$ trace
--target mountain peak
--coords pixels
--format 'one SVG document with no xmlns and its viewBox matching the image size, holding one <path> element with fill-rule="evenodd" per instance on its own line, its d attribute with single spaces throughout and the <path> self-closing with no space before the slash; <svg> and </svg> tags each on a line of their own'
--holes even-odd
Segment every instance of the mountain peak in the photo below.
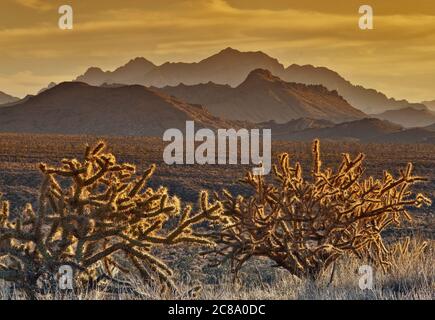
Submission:
<svg viewBox="0 0 435 320">
<path fill-rule="evenodd" d="M 238 50 L 230 47 L 228 47 L 224 49 L 219 52 L 219 54 L 238 54 L 242 52 Z"/>
<path fill-rule="evenodd" d="M 86 70 L 85 75 L 89 76 L 96 75 L 98 75 L 104 73 L 104 72 L 101 68 L 95 67 L 90 67 Z"/>
<path fill-rule="evenodd" d="M 283 82 L 280 78 L 273 75 L 269 70 L 259 68 L 254 70 L 249 73 L 246 79 L 240 86 L 252 85 L 261 84 L 265 82 Z"/>
<path fill-rule="evenodd" d="M 275 62 L 279 64 L 279 61 L 276 59 L 271 57 L 265 53 L 261 51 L 242 51 L 235 49 L 231 47 L 227 47 L 216 54 L 210 57 L 205 59 L 206 60 L 213 57 L 236 57 L 238 56 L 245 57 L 248 59 L 267 59 Z"/>
<path fill-rule="evenodd" d="M 227 47 L 219 52 L 201 61 L 204 62 L 222 62 L 229 61 L 238 63 L 242 65 L 250 63 L 259 68 L 263 68 L 268 65 L 276 69 L 280 69 L 280 72 L 284 70 L 283 64 L 282 66 L 277 59 L 271 57 L 265 53 L 261 51 L 240 51 L 231 47 Z M 230 60 L 231 59 L 239 59 L 238 61 Z M 251 70 L 255 68 L 254 66 Z"/>
<path fill-rule="evenodd" d="M 299 118 L 324 119 L 340 122 L 359 119 L 367 115 L 349 105 L 343 98 L 321 86 L 312 86 L 287 82 L 274 75 L 276 73 L 265 68 L 257 68 L 249 72 L 241 85 L 234 87 L 213 84 L 167 87 L 161 88 L 166 94 L 177 97 L 182 100 L 204 105 L 210 112 L 216 116 L 233 120 L 249 121 L 253 123 L 258 123 L 273 120 L 280 123 Z M 308 124 L 296 124 L 300 126 L 309 126 L 312 120 L 307 120 Z"/>
<path fill-rule="evenodd" d="M 270 71 L 266 69 L 259 68 L 250 72 L 249 76 L 253 77 L 257 77 L 274 80 L 279 79 L 279 78 L 273 75 Z"/>
<path fill-rule="evenodd" d="M 150 61 L 143 57 L 136 57 L 132 59 L 128 62 L 148 62 Z"/>
<path fill-rule="evenodd" d="M 123 66 L 118 68 L 117 70 L 119 70 L 123 68 L 131 67 L 134 68 L 143 67 L 147 68 L 151 67 L 155 67 L 154 63 L 148 60 L 143 57 L 137 57 L 133 59 L 132 59 L 126 64 Z"/>
<path fill-rule="evenodd" d="M 42 90 L 35 96 L 33 97 L 38 97 L 40 96 L 56 94 L 65 92 L 70 90 L 74 90 L 86 87 L 90 87 L 90 85 L 86 83 L 78 81 L 65 81 L 58 84 L 54 84 L 53 86 L 49 87 L 44 90 Z"/>
</svg>

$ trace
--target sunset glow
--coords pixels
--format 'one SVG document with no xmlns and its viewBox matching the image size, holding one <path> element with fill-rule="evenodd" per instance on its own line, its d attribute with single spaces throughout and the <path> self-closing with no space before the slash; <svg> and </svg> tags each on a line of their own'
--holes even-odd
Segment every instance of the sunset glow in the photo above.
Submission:
<svg viewBox="0 0 435 320">
<path fill-rule="evenodd" d="M 374 30 L 361 31 L 358 27 L 358 11 L 361 1 L 312 1 L 276 0 L 272 1 L 212 0 L 113 1 L 67 1 L 74 8 L 74 30 L 60 30 L 57 25 L 58 9 L 66 1 L 18 0 L 3 0 L 0 5 L 0 90 L 19 97 L 35 93 L 52 81 L 57 82 L 73 79 L 92 65 L 111 70 L 140 55 L 158 64 L 168 61 L 198 61 L 229 46 L 242 50 L 262 51 L 278 59 L 287 66 L 294 63 L 324 66 L 338 72 L 353 83 L 376 89 L 396 98 L 405 98 L 413 101 L 434 100 L 435 66 L 435 2 L 430 0 L 369 1 L 374 10 Z"/>
</svg>

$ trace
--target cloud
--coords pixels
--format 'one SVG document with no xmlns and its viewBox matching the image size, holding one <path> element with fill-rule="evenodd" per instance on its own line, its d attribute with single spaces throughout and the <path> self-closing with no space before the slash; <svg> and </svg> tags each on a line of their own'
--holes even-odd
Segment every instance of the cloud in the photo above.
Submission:
<svg viewBox="0 0 435 320">
<path fill-rule="evenodd" d="M 53 5 L 48 3 L 48 1 L 40 0 L 15 0 L 15 2 L 23 6 L 34 9 L 39 10 L 45 11 L 54 8 L 54 6 Z"/>
<path fill-rule="evenodd" d="M 340 72 L 353 82 L 386 91 L 389 95 L 403 97 L 403 86 L 407 86 L 416 100 L 424 89 L 430 94 L 430 83 L 435 83 L 435 73 L 425 78 L 425 82 L 420 81 L 422 72 L 427 72 L 435 63 L 435 21 L 434 17 L 435 3 L 428 0 L 419 10 L 411 8 L 408 13 L 404 8 L 411 7 L 402 0 L 391 2 L 372 0 L 375 11 L 375 31 L 362 31 L 358 29 L 357 0 L 341 1 L 287 0 L 253 1 L 223 0 L 176 0 L 144 1 L 128 0 L 120 1 L 106 0 L 103 5 L 98 1 L 70 1 L 74 10 L 74 31 L 61 31 L 57 26 L 57 10 L 39 11 L 37 15 L 18 11 L 13 18 L 21 23 L 14 26 L 10 20 L 8 27 L 0 28 L 0 55 L 2 59 L 0 68 L 3 72 L 14 73 L 24 70 L 31 70 L 35 74 L 57 73 L 62 65 L 61 73 L 71 73 L 68 79 L 74 78 L 72 71 L 94 65 L 107 69 L 118 66 L 134 56 L 144 56 L 156 63 L 168 61 L 197 61 L 227 46 L 232 46 L 242 50 L 261 50 L 277 58 L 286 65 L 293 63 L 323 65 Z M 21 4 L 40 8 L 37 0 L 18 0 Z M 64 1 L 53 0 L 49 2 L 53 7 Z M 401 75 L 402 81 L 394 81 L 397 74 Z M 5 10 L 0 3 L 0 13 Z M 422 1 L 414 0 L 416 4 Z"/>
<path fill-rule="evenodd" d="M 432 0 L 397 0 L 393 1 L 377 0 L 372 0 L 364 2 L 360 0 L 330 0 L 326 1 L 312 0 L 274 0 L 270 1 L 258 0 L 226 0 L 226 2 L 235 8 L 260 10 L 263 9 L 279 11 L 290 9 L 313 12 L 329 13 L 347 15 L 354 15 L 358 12 L 358 8 L 363 4 L 371 5 L 375 10 L 376 15 L 392 15 L 396 14 L 411 15 L 416 14 L 431 15 L 435 15 L 435 6 Z"/>
</svg>

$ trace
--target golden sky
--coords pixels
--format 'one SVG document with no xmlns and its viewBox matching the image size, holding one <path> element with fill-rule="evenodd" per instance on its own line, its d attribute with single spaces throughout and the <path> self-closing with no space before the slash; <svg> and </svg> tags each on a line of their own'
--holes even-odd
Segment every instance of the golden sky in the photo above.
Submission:
<svg viewBox="0 0 435 320">
<path fill-rule="evenodd" d="M 278 59 L 286 66 L 293 63 L 326 66 L 336 71 L 355 84 L 359 84 L 382 91 L 389 96 L 417 101 L 435 99 L 435 0 L 206 0 L 80 0 L 74 1 L 60 0 L 0 0 L 0 90 L 20 97 L 28 93 L 33 94 L 52 81 L 70 80 L 81 74 L 90 66 L 98 66 L 104 69 L 112 69 L 137 56 L 143 56 L 157 64 L 167 61 L 197 61 L 230 46 L 243 51 L 262 51 Z M 358 7 L 363 4 L 373 5 L 375 30 L 363 31 L 358 28 Z M 74 8 L 74 30 L 60 30 L 57 24 L 59 16 L 58 6 L 69 3 Z"/>
</svg>

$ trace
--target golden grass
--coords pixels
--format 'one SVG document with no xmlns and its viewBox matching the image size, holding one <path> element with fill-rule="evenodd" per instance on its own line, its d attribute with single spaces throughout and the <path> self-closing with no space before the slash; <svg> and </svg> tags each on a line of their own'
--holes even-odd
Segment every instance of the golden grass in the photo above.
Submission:
<svg viewBox="0 0 435 320">
<path fill-rule="evenodd" d="M 430 300 L 435 298 L 434 246 L 435 241 L 431 241 L 424 254 L 415 256 L 411 260 L 406 254 L 401 258 L 397 268 L 388 273 L 384 273 L 379 270 L 375 273 L 373 290 L 361 290 L 358 285 L 360 276 L 357 271 L 362 262 L 355 259 L 343 259 L 337 265 L 333 282 L 329 286 L 330 274 L 330 269 L 316 281 L 301 279 L 291 276 L 288 272 L 278 269 L 273 270 L 270 281 L 264 281 L 265 266 L 260 261 L 255 261 L 246 270 L 242 270 L 242 284 L 235 287 L 230 277 L 225 272 L 215 284 L 201 283 L 202 289 L 196 297 L 189 293 L 192 287 L 192 283 L 181 283 L 180 288 L 180 294 L 172 298 L 186 300 L 190 299 L 213 300 L 231 299 L 244 300 L 313 300 L 359 300 L 363 299 L 392 300 Z M 39 295 L 36 299 L 45 300 L 62 299 L 85 300 L 134 300 L 143 299 L 150 300 L 161 299 L 159 287 L 145 286 L 141 281 L 136 281 L 135 294 L 128 288 L 119 287 L 117 291 L 109 293 L 105 292 L 103 287 L 94 290 L 78 292 L 77 294 L 66 294 L 59 291 L 45 295 Z M 25 299 L 23 293 L 8 287 L 5 283 L 0 283 L 0 299 Z M 175 271 L 181 273 L 180 269 Z"/>
</svg>

